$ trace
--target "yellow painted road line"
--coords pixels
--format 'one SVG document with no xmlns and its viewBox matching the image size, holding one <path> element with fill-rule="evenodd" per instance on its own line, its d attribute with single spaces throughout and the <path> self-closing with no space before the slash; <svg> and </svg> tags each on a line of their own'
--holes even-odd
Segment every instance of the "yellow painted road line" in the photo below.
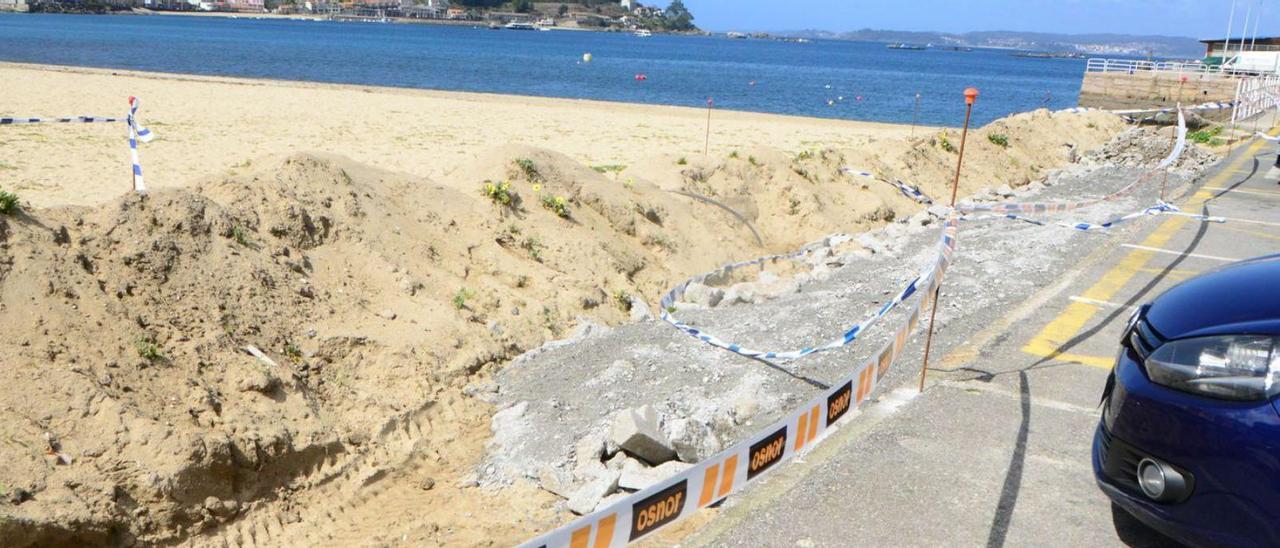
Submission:
<svg viewBox="0 0 1280 548">
<path fill-rule="evenodd" d="M 1076 302 L 1080 302 L 1113 308 L 1132 308 L 1131 306 L 1120 303 L 1117 303 L 1109 301 L 1090 299 L 1078 296 L 1070 296 L 1068 299 Z"/>
<path fill-rule="evenodd" d="M 1114 360 L 1100 357 L 1067 354 L 1059 351 L 1065 344 L 1082 331 L 1085 326 L 1102 307 L 1085 302 L 1073 301 L 1057 317 L 1052 320 L 1022 348 L 1023 352 L 1036 356 L 1071 361 L 1099 367 L 1111 367 Z M 1109 302 L 1155 256 L 1155 252 L 1148 249 L 1133 249 L 1093 285 L 1079 296 L 1087 299 Z M 1213 196 L 1205 188 L 1222 188 L 1247 160 L 1262 147 L 1265 141 L 1259 140 L 1249 146 L 1248 150 L 1211 179 L 1204 188 L 1198 191 L 1181 206 L 1185 209 L 1197 208 Z M 1169 217 L 1143 240 L 1141 245 L 1150 248 L 1160 248 L 1167 243 L 1176 232 L 1189 222 L 1189 217 Z"/>
<path fill-rule="evenodd" d="M 1237 262 L 1244 259 L 1231 258 L 1211 255 L 1192 253 L 1166 249 L 1150 246 L 1131 244 L 1121 244 L 1122 247 L 1149 251 L 1157 253 L 1189 257 L 1226 262 Z"/>
<path fill-rule="evenodd" d="M 1187 269 L 1171 269 L 1167 270 L 1163 268 L 1151 267 L 1139 268 L 1139 272 L 1158 275 L 1162 275 L 1167 279 L 1171 281 L 1180 281 L 1197 275 L 1204 271 Z"/>
</svg>

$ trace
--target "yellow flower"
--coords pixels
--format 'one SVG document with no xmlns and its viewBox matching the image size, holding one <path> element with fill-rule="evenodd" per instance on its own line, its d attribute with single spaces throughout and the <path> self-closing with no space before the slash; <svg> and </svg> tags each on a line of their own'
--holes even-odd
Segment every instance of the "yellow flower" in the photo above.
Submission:
<svg viewBox="0 0 1280 548">
<path fill-rule="evenodd" d="M 532 188 L 534 192 L 540 192 L 542 188 L 542 184 L 533 184 Z"/>
</svg>

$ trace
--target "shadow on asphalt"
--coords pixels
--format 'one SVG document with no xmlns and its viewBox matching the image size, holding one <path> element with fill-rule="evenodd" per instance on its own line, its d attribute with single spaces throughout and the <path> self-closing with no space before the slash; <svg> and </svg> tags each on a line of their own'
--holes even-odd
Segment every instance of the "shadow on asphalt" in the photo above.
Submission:
<svg viewBox="0 0 1280 548">
<path fill-rule="evenodd" d="M 997 373 L 970 367 L 957 368 L 951 371 L 967 371 L 977 375 L 976 379 L 988 383 L 997 376 L 1015 372 L 1019 375 L 1022 416 L 1014 449 L 989 533 L 987 548 L 998 548 L 1004 545 L 1020 490 L 1028 438 L 1031 407 L 1028 371 L 1066 365 L 1072 362 L 1055 362 L 1055 358 L 1094 336 L 1142 300 L 1192 253 L 1197 249 L 1208 229 L 1208 224 L 1202 222 L 1193 239 L 1180 254 L 1124 303 L 1093 327 L 1064 342 L 1050 354 L 1023 368 Z M 1118 509 L 1113 509 L 1113 519 L 1117 534 L 1124 543 L 1136 547 L 1179 546 L 1176 542 L 1147 527 Z M 1209 202 L 1244 184 L 1258 172 L 1260 162 L 1254 156 L 1252 168 L 1245 176 L 1207 199 L 1202 205 L 1201 215 L 1210 215 Z"/>
</svg>

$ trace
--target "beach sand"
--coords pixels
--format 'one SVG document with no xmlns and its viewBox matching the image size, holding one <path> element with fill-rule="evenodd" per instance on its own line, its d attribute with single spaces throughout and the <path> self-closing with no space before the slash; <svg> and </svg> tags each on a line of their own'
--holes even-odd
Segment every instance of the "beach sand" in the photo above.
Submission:
<svg viewBox="0 0 1280 548">
<path fill-rule="evenodd" d="M 128 95 L 142 98 L 141 120 L 159 136 L 140 150 L 148 184 L 156 188 L 181 186 L 253 159 L 302 151 L 337 153 L 359 162 L 452 184 L 449 175 L 479 152 L 496 145 L 517 144 L 553 149 L 585 165 L 637 165 L 658 154 L 700 157 L 704 147 L 706 111 L 702 109 L 501 95 L 144 73 L 98 69 L 0 64 L 0 78 L 8 84 L 0 116 L 123 116 Z M 128 161 L 121 125 L 8 127 L 0 136 L 5 148 L 0 186 L 26 191 L 33 205 L 92 204 L 115 198 L 130 187 Z M 720 157 L 735 149 L 769 147 L 790 151 L 861 146 L 875 139 L 907 137 L 910 127 L 725 111 L 715 111 L 710 155 Z M 88 187 L 75 182 L 110 174 L 112 169 L 122 172 L 121 184 Z"/>
<path fill-rule="evenodd" d="M 924 207 L 883 183 L 839 173 L 844 165 L 918 183 L 929 196 L 947 196 L 960 132 L 882 124 L 714 111 L 710 155 L 702 156 L 706 110 L 555 99 L 13 65 L 0 66 L 7 94 L 0 116 L 123 116 L 129 94 L 142 98 L 141 120 L 159 136 L 140 148 L 149 195 L 132 194 L 123 124 L 50 124 L 0 127 L 0 189 L 19 194 L 25 211 L 0 220 L 0 352 L 9 357 L 0 377 L 0 484 L 35 497 L 0 509 L 0 536 L 17 546 L 65 543 L 158 543 L 307 545 L 407 541 L 419 544 L 513 543 L 568 519 L 561 498 L 530 486 L 477 487 L 472 476 L 489 440 L 491 375 L 512 359 L 589 321 L 615 326 L 641 317 L 673 283 L 723 263 L 790 249 L 833 232 L 865 230 L 918 212 Z M 1126 126 L 1110 114 L 1053 115 L 1042 110 L 1002 119 L 971 132 L 960 193 L 1028 182 L 1104 143 Z M 250 344 L 272 358 L 270 364 L 243 350 Z"/>
</svg>

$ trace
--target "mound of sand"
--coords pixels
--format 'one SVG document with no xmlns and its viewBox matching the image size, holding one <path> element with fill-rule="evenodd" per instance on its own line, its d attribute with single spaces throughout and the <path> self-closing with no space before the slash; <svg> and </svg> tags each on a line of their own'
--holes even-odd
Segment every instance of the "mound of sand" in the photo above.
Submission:
<svg viewBox="0 0 1280 548">
<path fill-rule="evenodd" d="M 50 208 L 0 220 L 0 350 L 10 357 L 0 372 L 0 484 L 5 486 L 0 533 L 6 544 L 169 542 L 200 535 L 234 534 L 245 516 L 272 515 L 267 531 L 302 519 L 304 494 L 325 489 L 350 497 L 415 457 L 430 457 L 414 469 L 449 480 L 438 492 L 438 519 L 450 528 L 444 540 L 520 537 L 531 530 L 465 501 L 492 496 L 454 485 L 481 457 L 491 408 L 472 397 L 497 366 L 563 333 L 583 316 L 614 325 L 638 317 L 673 282 L 728 261 L 783 250 L 826 234 L 874 227 L 921 208 L 886 185 L 839 174 L 846 164 L 921 184 L 930 195 L 945 196 L 960 136 L 950 130 L 908 142 L 883 142 L 846 150 L 783 151 L 765 148 L 739 151 L 721 159 L 659 155 L 635 166 L 593 169 L 554 151 L 511 145 L 488 150 L 452 171 L 444 183 L 381 170 L 334 156 L 307 154 L 257 160 L 193 187 L 129 196 L 92 208 Z M 1060 116 L 1037 112 L 1001 120 L 971 133 L 962 193 L 997 184 L 1022 184 L 1104 142 L 1124 125 L 1104 114 Z M 273 364 L 246 353 L 248 345 L 263 351 Z M 534 497 L 522 511 L 551 508 Z"/>
</svg>

